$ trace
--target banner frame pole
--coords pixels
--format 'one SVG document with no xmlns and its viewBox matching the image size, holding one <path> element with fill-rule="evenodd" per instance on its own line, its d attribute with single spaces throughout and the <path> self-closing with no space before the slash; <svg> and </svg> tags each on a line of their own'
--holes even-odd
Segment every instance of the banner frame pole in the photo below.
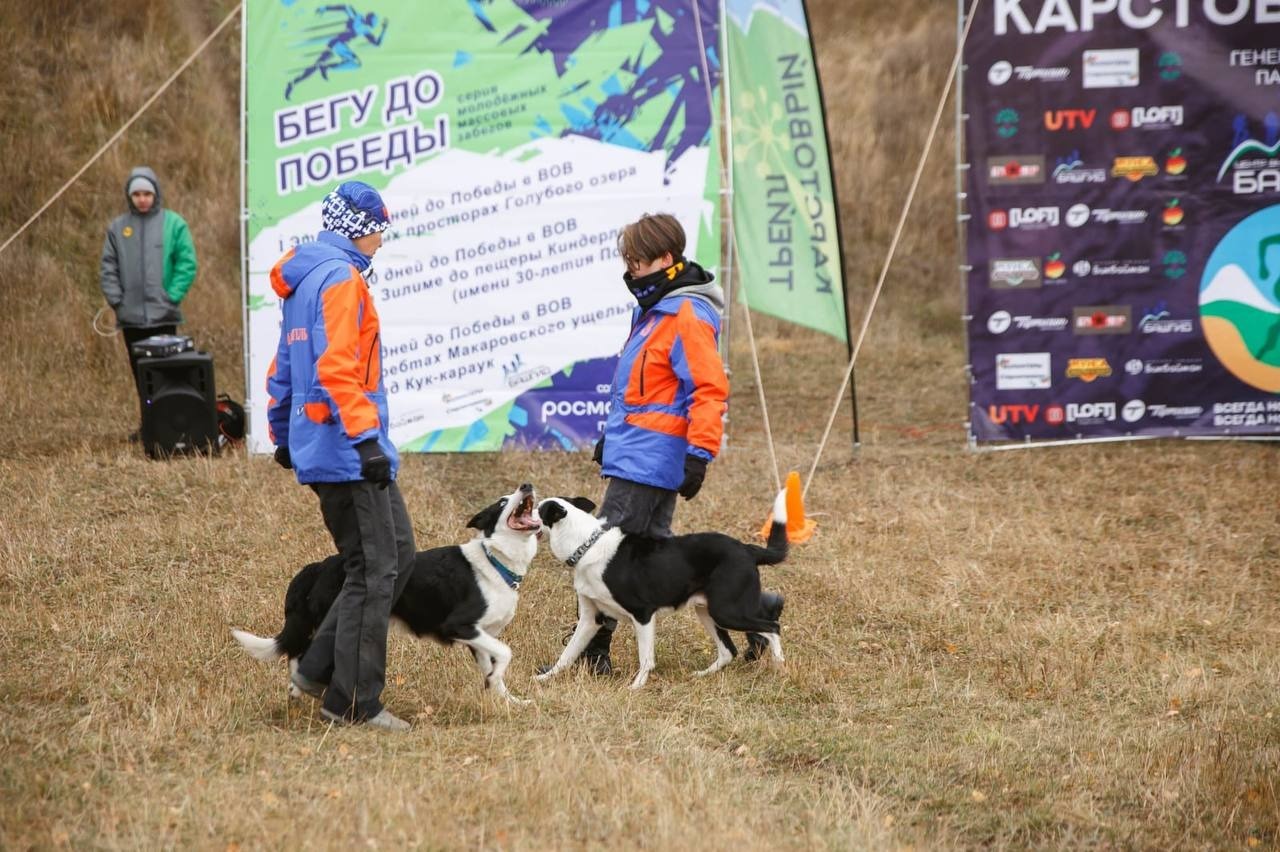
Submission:
<svg viewBox="0 0 1280 852">
<path fill-rule="evenodd" d="M 731 318 L 733 303 L 733 275 L 737 270 L 734 260 L 734 243 L 736 232 L 733 225 L 733 203 L 734 193 L 732 156 L 733 150 L 731 121 L 732 117 L 728 50 L 726 0 L 717 0 L 719 33 L 716 45 L 721 64 L 721 104 L 719 112 L 721 121 L 718 151 L 721 158 L 721 183 L 718 195 L 720 208 L 718 212 L 722 225 L 720 252 L 722 278 L 725 294 L 725 306 L 722 319 L 722 331 L 719 345 L 721 358 L 727 374 L 731 373 L 729 366 L 729 353 L 731 334 Z M 697 0 L 693 0 L 697 12 Z"/>
<path fill-rule="evenodd" d="M 842 301 L 846 338 L 846 349 L 849 359 L 853 361 L 853 338 L 848 299 L 848 282 L 846 257 L 843 239 L 842 218 L 835 172 L 831 139 L 828 128 L 828 117 L 822 80 L 809 12 L 807 6 L 807 0 L 799 0 L 805 18 L 806 32 L 813 64 L 815 85 L 822 118 L 822 126 L 827 156 L 828 178 L 830 182 L 842 286 Z M 856 370 L 851 370 L 849 378 L 852 422 L 852 448 L 856 454 L 861 445 L 856 386 Z"/>
<path fill-rule="evenodd" d="M 247 207 L 247 50 L 248 2 L 241 5 L 240 100 L 239 110 L 240 182 L 239 228 L 240 246 L 242 339 L 242 363 L 244 387 L 244 405 L 246 412 L 252 412 L 254 394 L 251 386 L 249 293 L 249 270 L 248 241 L 249 213 Z M 246 424 L 246 438 L 251 428 L 252 417 L 248 416 Z"/>
<path fill-rule="evenodd" d="M 955 167 L 957 244 L 956 249 L 957 271 L 962 302 L 961 325 L 964 344 L 964 377 L 967 384 L 968 414 L 963 423 L 966 431 L 966 448 L 971 451 L 977 450 L 976 436 L 973 431 L 972 400 L 973 371 L 969 335 L 969 324 L 973 317 L 968 313 L 969 297 L 969 274 L 971 267 L 968 262 L 968 223 L 971 217 L 967 209 L 966 179 L 971 165 L 966 162 L 965 129 L 968 117 L 964 111 L 964 82 L 967 65 L 962 54 L 957 70 L 957 80 L 955 100 Z M 964 38 L 966 9 L 964 0 L 956 0 L 957 16 L 957 45 L 962 51 L 967 45 L 960 45 L 960 40 Z"/>
</svg>

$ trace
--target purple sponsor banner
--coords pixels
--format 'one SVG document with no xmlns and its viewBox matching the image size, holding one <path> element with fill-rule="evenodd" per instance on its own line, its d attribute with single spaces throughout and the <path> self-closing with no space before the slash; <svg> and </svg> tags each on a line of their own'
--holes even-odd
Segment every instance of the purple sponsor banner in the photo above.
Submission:
<svg viewBox="0 0 1280 852">
<path fill-rule="evenodd" d="M 968 227 L 966 240 L 972 437 L 981 442 L 1144 436 L 1280 435 L 1280 6 L 1263 2 L 1090 3 L 1079 0 L 1006 0 L 979 5 L 965 49 L 963 79 Z"/>
</svg>

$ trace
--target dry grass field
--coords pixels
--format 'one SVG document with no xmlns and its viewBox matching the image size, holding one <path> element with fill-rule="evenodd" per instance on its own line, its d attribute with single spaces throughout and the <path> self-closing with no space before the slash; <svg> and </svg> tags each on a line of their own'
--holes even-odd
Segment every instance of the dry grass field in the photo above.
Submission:
<svg viewBox="0 0 1280 852">
<path fill-rule="evenodd" d="M 535 685 L 533 667 L 554 658 L 575 614 L 567 568 L 540 554 L 507 638 L 516 654 L 507 683 L 533 705 L 510 709 L 483 693 L 466 654 L 393 635 L 387 704 L 416 725 L 401 736 L 322 725 L 311 704 L 287 701 L 285 668 L 257 664 L 232 643 L 227 629 L 276 630 L 284 586 L 297 567 L 330 551 L 313 496 L 266 459 L 238 454 L 154 464 L 124 440 L 135 417 L 120 342 L 93 334 L 101 228 L 120 205 L 121 177 L 132 163 L 149 161 L 194 229 L 204 269 L 189 301 L 187 330 L 216 355 L 221 386 L 241 398 L 236 139 L 238 38 L 230 32 L 0 262 L 0 848 L 850 849 L 855 848 L 1268 848 L 1280 842 L 1280 453 L 1262 444 L 1155 442 L 987 454 L 965 452 L 961 298 L 955 283 L 949 137 L 942 140 L 859 365 L 864 447 L 854 454 L 843 418 L 818 468 L 807 502 L 820 531 L 765 579 L 787 595 L 784 667 L 738 662 L 709 680 L 692 677 L 713 652 L 688 612 L 659 621 L 656 673 L 639 694 L 625 689 L 636 664 L 630 631 L 619 630 L 613 679 L 575 675 Z M 6 238 L 134 110 L 231 4 L 152 0 L 123 7 L 49 0 L 28 10 L 0 4 L 0 30 L 11 34 L 10 84 L 0 88 L 0 239 Z M 839 165 L 856 317 L 874 281 L 954 43 L 953 5 L 943 0 L 812 1 Z M 600 495 L 602 486 L 586 456 L 515 454 L 409 457 L 401 480 L 422 546 L 460 541 L 470 512 L 524 480 L 546 493 Z M 756 318 L 764 382 L 782 466 L 807 471 L 841 379 L 843 347 L 795 328 Z M 734 338 L 731 440 L 697 499 L 681 506 L 676 526 L 752 535 L 764 518 L 774 487 L 744 334 Z"/>
</svg>

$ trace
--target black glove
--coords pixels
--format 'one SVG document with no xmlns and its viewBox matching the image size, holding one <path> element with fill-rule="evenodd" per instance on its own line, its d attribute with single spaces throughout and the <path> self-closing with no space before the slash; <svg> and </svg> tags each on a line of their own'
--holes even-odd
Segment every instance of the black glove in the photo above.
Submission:
<svg viewBox="0 0 1280 852">
<path fill-rule="evenodd" d="M 371 438 L 354 445 L 361 461 L 361 475 L 364 480 L 377 484 L 384 489 L 391 483 L 391 464 L 390 460 L 381 449 L 376 438 Z"/>
<path fill-rule="evenodd" d="M 604 436 L 601 436 L 599 440 L 595 443 L 592 460 L 598 465 L 602 466 L 603 462 L 603 456 L 605 440 Z"/>
<path fill-rule="evenodd" d="M 293 469 L 290 451 L 287 445 L 281 445 L 276 448 L 273 458 L 275 462 L 285 469 L 289 470 Z"/>
<path fill-rule="evenodd" d="M 692 455 L 686 455 L 684 466 L 684 478 L 677 490 L 678 494 L 682 496 L 687 500 L 693 498 L 701 489 L 705 477 L 708 461 L 702 458 Z"/>
</svg>

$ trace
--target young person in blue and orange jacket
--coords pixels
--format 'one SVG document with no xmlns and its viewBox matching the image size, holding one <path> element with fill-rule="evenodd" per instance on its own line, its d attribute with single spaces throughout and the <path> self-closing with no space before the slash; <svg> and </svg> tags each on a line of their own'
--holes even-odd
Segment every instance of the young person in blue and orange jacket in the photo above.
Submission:
<svg viewBox="0 0 1280 852">
<path fill-rule="evenodd" d="M 637 302 L 628 339 L 622 348 L 611 389 L 611 406 L 604 433 L 596 445 L 594 458 L 609 481 L 598 515 L 627 533 L 669 538 L 678 495 L 691 500 L 700 490 L 709 464 L 720 450 L 729 385 L 717 347 L 725 299 L 712 274 L 684 256 L 686 236 L 678 220 L 669 214 L 647 214 L 623 228 L 617 244 L 626 268 L 623 281 Z M 610 674 L 609 646 L 616 621 L 602 616 L 601 628 L 580 657 L 595 673 Z"/>
<path fill-rule="evenodd" d="M 389 225 L 389 214 L 377 190 L 363 182 L 347 181 L 325 196 L 322 206 L 323 229 L 315 240 L 287 253 L 271 271 L 272 286 L 283 301 L 280 343 L 268 375 L 268 421 L 277 461 L 317 494 L 324 521 L 345 564 L 344 586 L 291 677 L 296 687 L 323 701 L 321 715 L 334 722 L 361 722 L 387 730 L 407 730 L 410 726 L 382 706 L 388 624 L 392 607 L 410 576 L 415 549 L 410 519 L 396 482 L 399 460 L 388 434 L 388 410 L 380 357 L 380 323 L 365 275 Z"/>
</svg>

